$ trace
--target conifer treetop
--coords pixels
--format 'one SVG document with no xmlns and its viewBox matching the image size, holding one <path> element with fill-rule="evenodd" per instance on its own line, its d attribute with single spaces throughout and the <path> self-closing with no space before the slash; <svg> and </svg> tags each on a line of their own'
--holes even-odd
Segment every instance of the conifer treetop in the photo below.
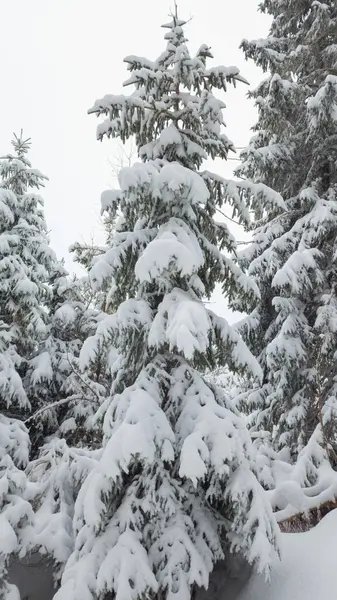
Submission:
<svg viewBox="0 0 337 600">
<path fill-rule="evenodd" d="M 118 96 L 108 95 L 96 102 L 89 112 L 109 117 L 98 127 L 97 136 L 101 140 L 104 136 L 119 137 L 124 141 L 134 135 L 140 156 L 144 161 L 159 158 L 177 162 L 189 168 L 196 169 L 200 167 L 203 159 L 208 156 L 226 159 L 229 150 L 234 150 L 233 144 L 221 130 L 224 123 L 222 113 L 225 104 L 213 96 L 212 88 L 225 91 L 228 83 L 247 82 L 240 74 L 238 68 L 221 66 L 208 68 L 206 64 L 208 58 L 213 58 L 209 46 L 202 45 L 193 58 L 189 53 L 183 27 L 187 23 L 174 15 L 172 21 L 163 25 L 168 31 L 164 36 L 167 43 L 166 50 L 154 61 L 133 55 L 128 56 L 124 59 L 131 74 L 124 86 L 135 85 L 135 91 L 129 96 Z"/>
<path fill-rule="evenodd" d="M 137 163 L 133 169 L 123 168 L 120 173 L 120 184 L 124 189 L 132 187 L 137 180 L 145 185 L 145 172 L 149 182 L 155 171 L 161 171 L 161 184 L 170 187 L 175 176 L 179 181 L 175 185 L 188 184 L 195 199 L 192 204 L 202 203 L 206 207 L 202 219 L 217 217 L 217 211 L 226 202 L 233 207 L 233 216 L 246 225 L 250 222 L 250 209 L 259 212 L 263 211 L 263 206 L 273 206 L 278 212 L 284 208 L 282 198 L 262 184 L 253 184 L 246 180 L 234 182 L 209 171 L 200 172 L 195 176 L 206 158 L 227 158 L 228 150 L 234 150 L 233 144 L 223 132 L 224 125 L 223 112 L 226 104 L 213 95 L 213 89 L 226 91 L 228 83 L 246 82 L 236 67 L 207 67 L 207 61 L 212 55 L 208 46 L 202 44 L 194 58 L 190 56 L 181 20 L 174 16 L 171 22 L 166 24 L 166 50 L 154 61 L 132 55 L 125 58 L 131 76 L 124 85 L 134 85 L 135 89 L 129 96 L 109 94 L 98 100 L 88 112 L 106 118 L 97 127 L 97 137 L 100 141 L 105 137 L 120 138 L 123 142 L 134 135 L 140 159 L 148 165 L 144 169 Z M 220 249 L 235 252 L 235 241 L 226 224 L 216 221 L 216 232 L 212 239 Z M 102 209 L 109 212 L 113 219 L 117 210 L 122 210 L 119 190 L 105 191 L 102 197 Z M 233 298 L 235 286 L 243 284 L 246 294 L 252 302 L 258 292 L 243 275 L 236 271 L 236 283 L 228 295 Z M 222 273 L 235 269 L 234 264 L 222 253 L 216 251 L 217 263 L 222 263 Z M 102 282 L 110 274 L 96 267 L 92 277 Z M 121 252 L 120 236 L 124 236 L 117 226 L 115 242 Z M 206 295 L 210 296 L 216 280 L 212 280 L 210 287 L 206 286 Z M 175 216 L 181 216 L 181 206 Z M 134 232 L 134 244 L 138 234 Z M 184 168 L 188 169 L 188 180 Z M 161 216 L 164 221 L 167 213 Z M 184 207 L 183 212 L 191 209 Z"/>
<path fill-rule="evenodd" d="M 37 169 L 33 169 L 30 161 L 27 156 L 31 146 L 31 138 L 23 138 L 23 130 L 21 130 L 20 135 L 13 134 L 12 145 L 14 150 L 14 154 L 8 154 L 0 158 L 0 188 L 9 189 L 17 195 L 20 196 L 27 193 L 31 188 L 39 189 L 44 186 L 44 181 L 49 179 Z"/>
<path fill-rule="evenodd" d="M 28 138 L 24 139 L 23 135 L 23 131 L 22 128 L 19 136 L 14 133 L 14 139 L 12 140 L 12 144 L 17 155 L 20 158 L 24 155 L 28 153 L 31 147 L 31 138 Z"/>
</svg>

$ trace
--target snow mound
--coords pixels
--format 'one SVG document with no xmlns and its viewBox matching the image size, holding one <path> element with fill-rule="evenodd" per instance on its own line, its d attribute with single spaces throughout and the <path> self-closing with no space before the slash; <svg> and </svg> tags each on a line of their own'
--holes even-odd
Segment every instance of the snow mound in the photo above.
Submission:
<svg viewBox="0 0 337 600">
<path fill-rule="evenodd" d="M 264 577 L 253 573 L 237 600 L 320 600 L 336 597 L 337 584 L 337 510 L 333 510 L 314 528 L 307 532 L 301 533 L 285 533 L 281 535 L 281 561 L 277 561 L 272 567 L 270 582 L 265 582 Z"/>
</svg>

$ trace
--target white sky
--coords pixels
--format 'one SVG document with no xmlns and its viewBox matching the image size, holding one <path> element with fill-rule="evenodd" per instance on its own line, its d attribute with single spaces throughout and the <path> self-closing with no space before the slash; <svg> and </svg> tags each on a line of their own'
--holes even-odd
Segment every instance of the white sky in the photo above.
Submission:
<svg viewBox="0 0 337 600">
<path fill-rule="evenodd" d="M 85 114 L 96 99 L 108 93 L 121 93 L 123 82 L 128 76 L 123 59 L 128 53 L 154 58 L 164 49 L 164 30 L 159 26 L 168 20 L 170 0 L 11 0 L 2 5 L 0 46 L 2 86 L 0 120 L 0 156 L 9 152 L 13 131 L 18 132 L 23 128 L 24 134 L 32 138 L 32 164 L 50 178 L 42 194 L 45 201 L 46 216 L 53 246 L 59 257 L 65 257 L 68 270 L 74 270 L 68 248 L 71 243 L 90 239 L 103 240 L 99 217 L 101 191 L 113 184 L 109 161 L 116 148 L 111 141 L 100 143 L 96 141 L 96 117 Z M 180 18 L 194 17 L 185 30 L 193 53 L 203 42 L 211 45 L 214 56 L 214 64 L 237 65 L 253 88 L 261 79 L 261 72 L 255 68 L 251 61 L 246 62 L 239 45 L 243 37 L 249 39 L 266 36 L 269 26 L 269 19 L 257 11 L 259 0 L 178 0 Z M 246 145 L 250 136 L 250 128 L 256 119 L 253 104 L 246 98 L 247 86 L 240 85 L 227 94 L 225 118 L 227 125 L 227 133 L 237 146 Z M 230 175 L 235 162 L 229 162 L 220 166 L 222 174 Z M 223 300 L 217 295 L 217 310 L 222 311 Z"/>
</svg>

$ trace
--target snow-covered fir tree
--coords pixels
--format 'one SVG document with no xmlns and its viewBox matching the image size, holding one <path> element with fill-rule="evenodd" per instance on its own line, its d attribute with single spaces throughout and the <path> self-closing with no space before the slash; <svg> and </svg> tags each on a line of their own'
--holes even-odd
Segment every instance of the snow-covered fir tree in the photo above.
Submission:
<svg viewBox="0 0 337 600">
<path fill-rule="evenodd" d="M 29 140 L 25 140 L 22 136 L 13 139 L 14 154 L 6 156 L 0 160 L 1 226 L 0 289 L 1 323 L 1 330 L 6 337 L 15 371 L 15 383 L 11 384 L 12 376 L 4 375 L 7 386 L 11 386 L 1 397 L 1 405 L 7 408 L 16 403 L 20 409 L 27 409 L 29 405 L 26 392 L 23 386 L 29 362 L 38 349 L 39 342 L 46 333 L 47 314 L 46 303 L 51 295 L 48 282 L 51 269 L 56 260 L 54 252 L 50 248 L 43 211 L 43 204 L 40 196 L 36 191 L 43 185 L 45 177 L 38 171 L 32 168 L 27 156 L 30 145 Z"/>
<path fill-rule="evenodd" d="M 337 236 L 337 171 L 337 48 L 336 44 L 337 8 L 335 1 L 299 0 L 264 0 L 260 6 L 262 11 L 273 17 L 270 32 L 267 38 L 242 43 L 244 53 L 269 74 L 252 94 L 258 109 L 258 121 L 255 126 L 255 134 L 245 152 L 237 174 L 268 185 L 281 194 L 285 202 L 284 211 L 274 208 L 258 213 L 253 243 L 241 256 L 242 263 L 259 286 L 261 298 L 255 309 L 245 301 L 240 306 L 250 314 L 241 327 L 264 371 L 263 384 L 248 394 L 252 427 L 255 435 L 271 443 L 271 453 L 282 451 L 283 459 L 301 463 L 296 476 L 304 486 L 318 481 L 317 465 L 321 463 L 325 471 L 327 458 L 333 467 L 337 467 L 337 398 L 336 362 L 337 352 L 336 242 Z"/>
<path fill-rule="evenodd" d="M 24 383 L 30 358 L 35 352 L 41 337 L 45 333 L 46 315 L 43 303 L 48 294 L 46 284 L 49 265 L 54 259 L 47 243 L 47 235 L 39 197 L 34 193 L 28 193 L 31 187 L 39 187 L 43 182 L 43 176 L 32 168 L 26 156 L 30 143 L 21 137 L 14 137 L 13 145 L 15 154 L 0 159 L 0 388 L 0 594 L 0 598 L 13 599 L 19 597 L 18 590 L 7 582 L 7 568 L 9 559 L 15 555 L 24 555 L 30 544 L 28 532 L 32 523 L 33 514 L 31 505 L 27 500 L 27 480 L 23 469 L 27 465 L 30 446 L 28 432 L 21 420 L 30 408 Z"/>
<path fill-rule="evenodd" d="M 109 362 L 110 348 L 108 336 L 99 334 L 101 323 L 106 317 L 106 313 L 95 304 L 99 300 L 99 295 L 92 295 L 87 281 L 82 280 L 80 285 L 82 310 L 78 315 L 77 332 L 79 336 L 72 341 L 74 347 L 70 364 L 71 369 L 65 387 L 68 397 L 62 423 L 58 431 L 73 445 L 85 448 L 95 448 L 102 445 L 102 428 L 96 426 L 95 414 L 109 395 L 112 381 L 110 360 Z M 86 300 L 89 304 L 82 304 Z"/>
<path fill-rule="evenodd" d="M 77 363 L 81 347 L 86 339 L 96 331 L 97 313 L 84 301 L 82 280 L 70 278 L 50 246 L 43 210 L 43 201 L 36 191 L 44 184 L 45 177 L 38 171 L 32 168 L 27 156 L 31 144 L 21 136 L 13 139 L 14 154 L 4 157 L 0 163 L 3 232 L 1 237 L 3 252 L 0 277 L 2 334 L 7 339 L 8 353 L 1 358 L 7 365 L 2 370 L 4 385 L 4 402 L 8 414 L 9 406 L 16 403 L 19 409 L 19 415 L 28 417 L 33 453 L 35 455 L 47 436 L 57 432 L 69 439 L 73 432 L 78 442 L 81 437 L 81 425 L 97 408 L 97 401 L 93 407 L 83 393 L 80 399 L 75 375 L 78 370 Z"/>
<path fill-rule="evenodd" d="M 52 297 L 48 305 L 48 320 L 47 333 L 36 356 L 30 363 L 29 382 L 29 391 L 34 400 L 35 411 L 27 420 L 33 447 L 32 458 L 26 471 L 28 478 L 28 497 L 34 509 L 35 519 L 30 535 L 34 549 L 53 561 L 53 575 L 56 588 L 62 575 L 64 566 L 74 546 L 74 539 L 72 523 L 76 498 L 84 480 L 97 463 L 102 441 L 102 428 L 97 426 L 93 416 L 109 395 L 111 384 L 111 370 L 107 359 L 110 348 L 106 339 L 98 340 L 95 335 L 100 322 L 106 315 L 98 307 L 98 295 L 92 291 L 88 278 L 70 278 L 62 265 L 58 264 L 51 278 Z"/>
<path fill-rule="evenodd" d="M 28 419 L 33 447 L 36 452 L 47 437 L 53 434 L 66 438 L 72 444 L 86 445 L 88 441 L 82 428 L 85 422 L 97 409 L 97 403 L 90 403 L 87 398 L 88 390 L 83 390 L 82 376 L 78 362 L 81 349 L 88 337 L 95 333 L 97 325 L 98 311 L 92 308 L 85 297 L 86 283 L 79 278 L 69 276 L 62 263 L 55 263 L 53 270 L 50 274 L 49 281 L 51 296 L 47 304 L 48 318 L 46 333 L 40 344 L 35 356 L 30 360 L 26 379 L 27 393 L 34 412 Z M 83 373 L 83 377 L 88 377 L 88 373 Z"/>
<path fill-rule="evenodd" d="M 76 499 L 83 483 L 91 471 L 98 468 L 98 459 L 100 455 L 100 450 L 94 450 L 89 447 L 71 445 L 77 441 L 79 436 L 73 434 L 69 440 L 54 434 L 40 449 L 38 456 L 29 462 L 25 470 L 26 478 L 25 496 L 34 510 L 33 516 L 25 531 L 26 535 L 25 540 L 27 550 L 37 552 L 48 562 L 52 561 L 52 571 L 55 588 L 59 585 L 64 568 L 74 548 L 74 539 L 73 522 Z"/>
<path fill-rule="evenodd" d="M 18 276 L 24 269 L 17 252 L 17 238 L 13 229 L 17 204 L 17 199 L 11 191 L 0 189 L 0 246 L 1 250 L 0 269 L 0 345 L 0 388 L 1 410 L 15 412 L 15 406 L 25 409 L 28 403 L 27 399 L 18 370 L 21 361 L 15 347 L 15 331 L 12 330 L 13 316 L 10 308 L 13 303 L 11 288 L 12 274 L 16 272 Z"/>
<path fill-rule="evenodd" d="M 26 408 L 27 400 L 20 377 L 17 371 L 17 358 L 15 350 L 12 345 L 8 326 L 1 318 L 0 333 L 0 396 L 1 400 L 0 411 L 0 552 L 0 600 L 16 600 L 20 597 L 16 587 L 8 582 L 7 572 L 9 561 L 15 555 L 24 554 L 27 542 L 26 530 L 32 523 L 32 509 L 26 498 L 27 482 L 24 470 L 28 462 L 30 445 L 28 431 L 18 419 L 7 416 L 11 412 Z M 14 199 L 9 193 L 0 190 L 0 217 L 1 229 L 5 229 L 6 218 L 11 219 L 12 213 L 8 207 Z M 0 244 L 2 249 L 6 247 L 6 233 L 0 232 Z"/>
<path fill-rule="evenodd" d="M 24 425 L 17 420 L 9 418 L 0 413 L 0 539 L 0 600 L 19 600 L 20 596 L 19 592 L 15 585 L 9 583 L 7 570 L 11 559 L 15 556 L 23 556 L 30 548 L 30 539 L 29 535 L 32 529 L 33 521 L 33 510 L 27 499 L 27 479 L 23 468 L 28 464 L 29 448 L 29 439 L 28 432 Z"/>
<path fill-rule="evenodd" d="M 213 95 L 213 89 L 226 90 L 227 84 L 243 80 L 236 67 L 207 67 L 211 49 L 203 44 L 194 57 L 188 50 L 182 21 L 175 14 L 165 27 L 166 50 L 154 61 L 130 55 L 125 60 L 131 75 L 126 84 L 135 86 L 131 95 L 109 95 L 97 101 L 89 112 L 107 117 L 98 127 L 98 139 L 117 136 L 123 141 L 134 135 L 141 162 L 119 172 L 120 189 L 103 193 L 102 206 L 116 222 L 109 249 L 94 261 L 91 278 L 98 289 L 109 283 L 109 297 L 116 310 L 99 324 L 96 335 L 97 345 L 108 339 L 110 349 L 108 359 L 113 375 L 111 394 L 95 418 L 103 421 L 104 443 L 97 456 L 97 466 L 92 469 L 78 493 L 73 520 L 75 546 L 65 568 L 57 598 L 77 600 L 115 596 L 124 600 L 149 597 L 189 599 L 196 586 L 206 586 L 213 567 L 230 549 L 238 551 L 261 571 L 267 570 L 274 552 L 277 534 L 265 494 L 255 477 L 250 438 L 244 422 L 221 388 L 208 381 L 203 374 L 208 368 L 228 364 L 232 369 L 260 378 L 260 367 L 238 335 L 203 303 L 219 280 L 230 297 L 240 292 L 252 299 L 259 291 L 226 254 L 235 250 L 235 243 L 226 226 L 216 220 L 217 209 L 227 200 L 240 220 L 248 221 L 248 210 L 242 196 L 247 195 L 247 205 L 282 201 L 263 185 L 254 186 L 246 182 L 236 184 L 201 168 L 206 157 L 225 159 L 232 146 L 223 131 L 223 102 Z M 90 352 L 94 352 L 95 342 L 90 340 Z"/>
</svg>

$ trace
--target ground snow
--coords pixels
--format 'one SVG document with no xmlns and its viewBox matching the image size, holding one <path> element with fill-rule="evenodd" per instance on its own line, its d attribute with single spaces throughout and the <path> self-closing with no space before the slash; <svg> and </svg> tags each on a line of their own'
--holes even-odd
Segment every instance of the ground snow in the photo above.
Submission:
<svg viewBox="0 0 337 600">
<path fill-rule="evenodd" d="M 263 577 L 255 574 L 249 579 L 241 594 L 234 600 L 332 600 L 337 597 L 337 509 L 327 515 L 316 527 L 307 532 L 301 533 L 286 533 L 281 535 L 281 544 L 282 560 L 274 564 L 270 583 L 265 582 Z M 224 599 L 226 594 L 224 589 Z"/>
</svg>

